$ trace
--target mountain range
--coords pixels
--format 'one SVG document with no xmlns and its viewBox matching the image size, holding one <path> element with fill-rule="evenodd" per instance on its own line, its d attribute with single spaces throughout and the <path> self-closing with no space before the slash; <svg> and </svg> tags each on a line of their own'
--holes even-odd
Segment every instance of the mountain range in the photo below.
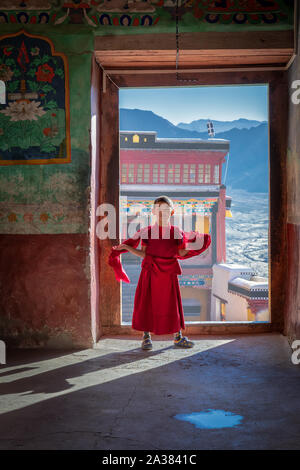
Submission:
<svg viewBox="0 0 300 470">
<path fill-rule="evenodd" d="M 213 121 L 215 132 L 215 138 L 225 139 L 230 141 L 230 150 L 223 165 L 222 178 L 223 184 L 234 189 L 243 189 L 249 192 L 254 192 L 267 193 L 269 189 L 268 141 L 268 125 L 267 121 L 260 121 L 241 119 L 231 121 Z M 201 119 L 188 123 L 180 123 L 176 126 L 166 119 L 150 111 L 135 109 L 130 109 L 120 108 L 120 130 L 135 131 L 157 131 L 157 137 L 190 138 L 200 138 L 207 140 L 209 136 L 206 130 L 206 126 L 207 120 Z M 224 179 L 227 160 L 228 162 L 226 181 Z M 206 131 L 200 132 L 195 129 L 203 129 Z"/>
<path fill-rule="evenodd" d="M 233 128 L 243 129 L 244 128 L 249 128 L 257 126 L 263 123 L 267 123 L 267 121 L 262 121 L 250 120 L 242 118 L 236 120 L 230 121 L 221 121 L 213 120 L 214 129 L 216 133 L 223 132 L 227 131 Z M 207 132 L 207 119 L 198 119 L 200 120 L 195 120 L 190 123 L 185 123 L 181 122 L 177 124 L 177 127 L 187 130 L 195 131 L 200 132 Z"/>
</svg>

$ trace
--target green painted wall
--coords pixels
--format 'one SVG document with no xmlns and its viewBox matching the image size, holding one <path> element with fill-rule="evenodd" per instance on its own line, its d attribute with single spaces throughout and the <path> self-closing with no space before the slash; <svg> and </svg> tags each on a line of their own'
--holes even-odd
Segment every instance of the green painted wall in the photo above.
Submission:
<svg viewBox="0 0 300 470">
<path fill-rule="evenodd" d="M 72 34 L 62 30 L 57 31 L 48 29 L 47 37 L 53 41 L 56 50 L 66 54 L 69 65 L 71 150 L 71 162 L 63 164 L 25 164 L 0 166 L 0 233 L 84 233 L 88 232 L 89 214 L 89 182 L 90 172 L 89 139 L 90 117 L 90 90 L 91 62 L 93 43 L 93 34 L 89 32 L 77 34 Z M 45 28 L 37 27 L 25 30 L 31 33 L 45 35 Z"/>
<path fill-rule="evenodd" d="M 132 23 L 139 24 L 147 13 L 152 19 L 152 25 L 136 26 L 118 26 L 124 15 L 124 11 L 105 11 L 115 24 L 105 26 L 100 24 L 104 2 L 87 2 L 91 7 L 85 10 L 78 8 L 78 2 L 74 1 L 68 15 L 61 2 L 40 1 L 41 9 L 37 12 L 23 6 L 23 16 L 15 9 L 14 2 L 0 1 L 1 36 L 22 30 L 47 37 L 53 41 L 56 51 L 65 53 L 69 62 L 71 154 L 71 162 L 63 164 L 8 165 L 0 167 L 0 233 L 14 234 L 63 233 L 87 233 L 89 224 L 89 193 L 90 165 L 89 146 L 91 61 L 95 35 L 111 35 L 173 32 L 175 42 L 175 4 L 173 0 L 157 2 L 151 1 L 144 3 L 148 12 L 135 12 L 125 11 L 129 16 Z M 206 6 L 207 2 L 199 0 L 194 2 L 183 2 L 184 7 L 178 9 L 179 32 L 196 31 L 244 31 L 256 29 L 272 30 L 291 29 L 293 25 L 293 13 L 291 4 L 283 0 L 278 0 L 276 9 L 270 6 L 269 11 L 263 11 L 261 7 L 257 13 L 251 10 L 240 12 L 236 5 L 227 11 L 227 17 L 220 14 L 214 24 L 214 12 Z M 32 21 L 38 21 L 41 13 L 48 16 L 48 24 L 28 24 Z M 243 21 L 243 16 L 247 15 L 247 21 L 238 25 L 238 21 Z M 61 24 L 54 24 L 59 20 Z M 272 22 L 276 16 L 276 22 Z"/>
</svg>

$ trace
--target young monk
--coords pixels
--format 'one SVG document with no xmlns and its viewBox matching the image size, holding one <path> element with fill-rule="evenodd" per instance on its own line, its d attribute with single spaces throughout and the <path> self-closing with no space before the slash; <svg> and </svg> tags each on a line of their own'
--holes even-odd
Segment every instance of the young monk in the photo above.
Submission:
<svg viewBox="0 0 300 470">
<path fill-rule="evenodd" d="M 190 348 L 194 346 L 194 342 L 189 340 L 186 336 L 182 336 L 181 330 L 185 327 L 182 303 L 178 278 L 178 274 L 183 274 L 177 258 L 184 259 L 199 254 L 208 248 L 211 242 L 211 236 L 205 233 L 203 246 L 196 250 L 186 250 L 188 240 L 185 232 L 178 227 L 170 224 L 170 218 L 174 213 L 173 201 L 167 196 L 159 196 L 154 202 L 152 211 L 156 219 L 155 223 L 138 231 L 133 238 L 129 239 L 113 248 L 109 258 L 109 263 L 115 270 L 117 280 L 121 279 L 126 282 L 130 282 L 120 263 L 116 258 L 117 251 L 128 251 L 143 258 L 141 265 L 141 271 L 135 294 L 132 322 L 132 328 L 143 332 L 142 349 L 152 349 L 151 332 L 158 335 L 169 334 L 174 334 L 174 346 L 184 348 Z M 141 249 L 136 248 L 141 238 Z"/>
</svg>

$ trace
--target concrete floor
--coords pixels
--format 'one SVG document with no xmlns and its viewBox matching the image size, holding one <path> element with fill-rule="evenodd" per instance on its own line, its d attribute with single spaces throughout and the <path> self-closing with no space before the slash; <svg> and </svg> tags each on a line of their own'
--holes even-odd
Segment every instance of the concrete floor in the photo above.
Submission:
<svg viewBox="0 0 300 470">
<path fill-rule="evenodd" d="M 139 339 L 119 337 L 103 338 L 94 349 L 75 351 L 16 350 L 7 353 L 7 365 L 0 365 L 0 449 L 140 449 L 144 450 L 233 449 L 300 449 L 300 367 L 292 364 L 290 348 L 285 337 L 278 334 L 261 334 L 257 335 L 240 335 L 227 337 L 195 336 L 196 346 L 189 350 L 174 349 L 170 336 L 153 336 L 154 346 L 152 351 L 141 351 Z M 208 409 L 226 410 L 244 417 L 237 427 L 221 429 L 198 429 L 193 424 L 175 419 L 175 414 L 198 412 Z"/>
</svg>

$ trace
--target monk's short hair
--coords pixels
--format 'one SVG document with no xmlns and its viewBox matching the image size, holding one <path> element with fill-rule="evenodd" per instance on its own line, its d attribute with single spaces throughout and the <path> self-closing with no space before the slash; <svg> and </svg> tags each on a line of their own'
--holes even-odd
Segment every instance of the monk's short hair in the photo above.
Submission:
<svg viewBox="0 0 300 470">
<path fill-rule="evenodd" d="M 165 195 L 161 195 L 163 196 L 160 196 L 154 200 L 153 207 L 158 203 L 163 202 L 169 205 L 172 210 L 174 209 L 174 205 L 172 200 L 167 196 Z"/>
</svg>

